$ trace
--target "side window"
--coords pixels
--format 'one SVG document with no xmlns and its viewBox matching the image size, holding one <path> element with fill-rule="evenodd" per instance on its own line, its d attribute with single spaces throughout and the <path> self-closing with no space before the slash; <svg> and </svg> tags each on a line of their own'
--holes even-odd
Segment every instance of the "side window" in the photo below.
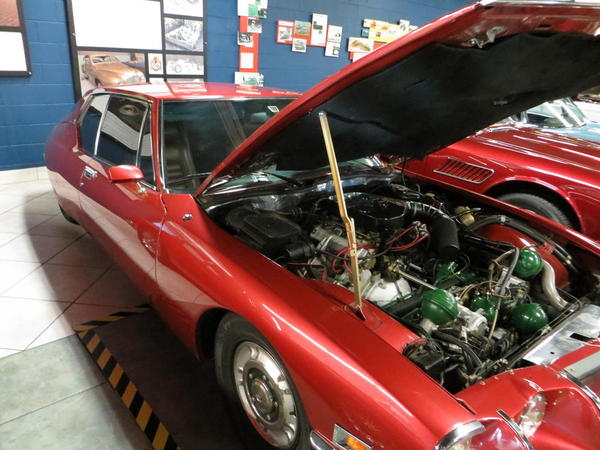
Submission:
<svg viewBox="0 0 600 450">
<path fill-rule="evenodd" d="M 151 112 L 147 113 L 143 128 L 138 159 L 138 166 L 143 171 L 145 181 L 153 185 L 155 184 L 153 163 L 152 156 L 152 146 L 151 123 Z"/>
<path fill-rule="evenodd" d="M 137 161 L 137 152 L 139 147 L 142 127 L 147 107 L 145 103 L 130 98 L 113 95 L 110 99 L 102 124 L 96 152 L 96 156 L 113 165 L 122 165 L 124 164 L 135 165 Z"/>
<path fill-rule="evenodd" d="M 80 143 L 83 150 L 90 154 L 94 154 L 97 135 L 100 122 L 108 101 L 108 95 L 99 95 L 92 98 L 92 99 L 79 126 Z"/>
</svg>

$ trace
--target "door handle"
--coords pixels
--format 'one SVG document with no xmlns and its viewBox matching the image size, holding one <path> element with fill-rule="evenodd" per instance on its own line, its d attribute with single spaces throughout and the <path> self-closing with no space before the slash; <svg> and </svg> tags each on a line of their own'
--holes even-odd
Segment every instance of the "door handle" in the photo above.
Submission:
<svg viewBox="0 0 600 450">
<path fill-rule="evenodd" d="M 94 179 L 98 174 L 99 173 L 95 170 L 91 168 L 86 166 L 84 169 L 83 174 L 84 177 L 91 180 L 92 179 Z"/>
</svg>

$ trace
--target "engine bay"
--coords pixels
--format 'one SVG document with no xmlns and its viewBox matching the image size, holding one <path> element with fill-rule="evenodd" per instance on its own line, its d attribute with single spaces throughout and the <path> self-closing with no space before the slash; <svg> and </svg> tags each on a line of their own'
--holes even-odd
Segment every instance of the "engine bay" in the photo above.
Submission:
<svg viewBox="0 0 600 450">
<path fill-rule="evenodd" d="M 581 345 L 600 334 L 600 308 L 592 304 L 597 302 L 597 281 L 587 270 L 582 268 L 563 247 L 523 222 L 493 212 L 461 205 L 439 193 L 421 191 L 419 187 L 396 182 L 377 183 L 373 186 L 350 182 L 344 194 L 348 212 L 355 222 L 361 295 L 421 338 L 404 348 L 404 355 L 451 392 L 456 392 L 478 381 L 508 369 L 549 362 L 562 354 L 547 349 L 573 348 L 566 340 L 576 341 Z M 204 208 L 214 220 L 234 236 L 300 277 L 315 279 L 352 289 L 349 247 L 335 197 L 322 187 L 286 195 L 252 195 Z M 585 322 L 590 335 L 576 336 L 557 332 L 574 316 Z M 583 308 L 593 308 L 592 314 L 580 314 Z"/>
</svg>

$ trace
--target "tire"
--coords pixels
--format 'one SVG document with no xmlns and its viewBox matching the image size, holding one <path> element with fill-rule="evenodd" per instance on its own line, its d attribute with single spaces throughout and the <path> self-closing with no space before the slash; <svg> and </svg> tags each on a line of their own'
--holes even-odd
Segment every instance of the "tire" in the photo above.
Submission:
<svg viewBox="0 0 600 450">
<path fill-rule="evenodd" d="M 536 195 L 528 193 L 510 193 L 499 196 L 498 199 L 502 200 L 531 211 L 548 218 L 568 227 L 573 228 L 573 223 L 566 212 L 560 207 L 554 204 L 546 198 Z"/>
<path fill-rule="evenodd" d="M 285 367 L 275 351 L 263 335 L 249 322 L 237 315 L 229 313 L 221 321 L 217 330 L 215 342 L 215 366 L 217 380 L 227 400 L 229 410 L 242 440 L 248 449 L 257 450 L 287 449 L 292 450 L 310 450 L 309 437 L 310 429 L 296 389 Z"/>
<path fill-rule="evenodd" d="M 60 210 L 64 218 L 69 222 L 76 225 L 79 225 L 79 223 L 72 217 L 59 205 Z"/>
</svg>

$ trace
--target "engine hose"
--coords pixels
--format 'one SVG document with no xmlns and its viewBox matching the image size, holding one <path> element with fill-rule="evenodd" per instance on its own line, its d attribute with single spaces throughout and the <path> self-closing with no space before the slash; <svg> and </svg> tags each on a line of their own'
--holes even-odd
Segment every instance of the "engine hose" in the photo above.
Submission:
<svg viewBox="0 0 600 450">
<path fill-rule="evenodd" d="M 470 231 L 476 231 L 484 226 L 494 224 L 503 225 L 507 225 L 527 235 L 541 243 L 551 241 L 554 247 L 553 253 L 561 262 L 573 272 L 577 273 L 579 272 L 578 268 L 574 265 L 571 257 L 565 249 L 557 243 L 549 239 L 548 237 L 527 225 L 521 222 L 504 215 L 492 215 L 477 221 L 469 227 Z"/>
<path fill-rule="evenodd" d="M 457 338 L 449 334 L 435 330 L 432 332 L 432 336 L 439 339 L 444 341 L 458 346 L 462 349 L 466 356 L 465 361 L 469 360 L 471 362 L 467 364 L 470 370 L 474 370 L 482 366 L 482 362 L 475 352 L 471 349 L 469 345 Z"/>
<path fill-rule="evenodd" d="M 405 210 L 403 215 L 406 221 L 419 220 L 430 224 L 432 244 L 441 259 L 449 261 L 458 258 L 460 250 L 460 246 L 458 236 L 458 228 L 456 222 L 449 216 L 441 210 L 430 205 L 423 203 L 409 201 L 405 203 Z"/>
</svg>

